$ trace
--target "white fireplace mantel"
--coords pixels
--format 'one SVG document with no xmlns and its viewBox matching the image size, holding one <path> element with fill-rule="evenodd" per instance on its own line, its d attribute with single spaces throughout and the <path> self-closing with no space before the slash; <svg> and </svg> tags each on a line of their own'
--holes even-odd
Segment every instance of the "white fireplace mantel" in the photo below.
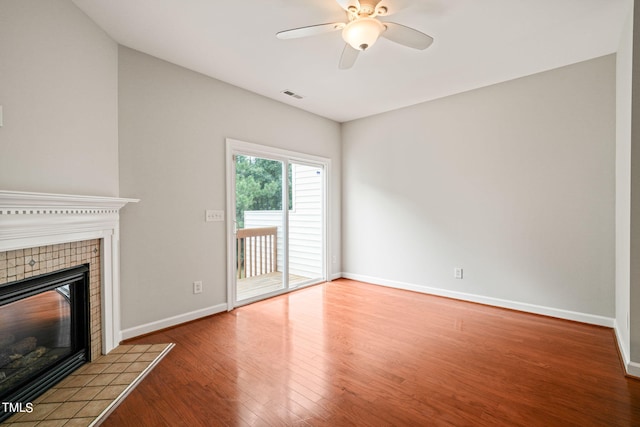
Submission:
<svg viewBox="0 0 640 427">
<path fill-rule="evenodd" d="M 0 252 L 49 245 L 96 239 L 101 239 L 102 245 L 101 267 L 102 341 L 103 352 L 107 353 L 118 346 L 121 339 L 119 285 L 119 210 L 128 203 L 136 203 L 137 199 L 22 192 L 0 190 Z"/>
</svg>

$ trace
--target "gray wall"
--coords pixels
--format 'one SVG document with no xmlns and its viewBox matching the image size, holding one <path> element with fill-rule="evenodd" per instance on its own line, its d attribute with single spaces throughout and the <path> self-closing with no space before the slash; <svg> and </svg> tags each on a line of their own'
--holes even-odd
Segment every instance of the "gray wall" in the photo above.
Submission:
<svg viewBox="0 0 640 427">
<path fill-rule="evenodd" d="M 121 236 L 122 325 L 125 329 L 226 303 L 226 244 L 224 223 L 204 223 L 204 209 L 224 209 L 226 202 L 225 165 L 225 137 L 331 158 L 333 166 L 331 212 L 332 231 L 331 240 L 333 254 L 340 260 L 340 129 L 339 124 L 121 46 L 119 57 L 119 99 L 121 196 L 141 198 L 140 204 L 126 206 L 121 215 Z M 200 295 L 192 295 L 192 282 L 196 280 L 203 280 L 204 292 Z M 334 271 L 339 272 L 339 265 L 334 265 Z"/>
<path fill-rule="evenodd" d="M 616 215 L 616 261 L 615 284 L 616 329 L 618 336 L 618 341 L 626 364 L 630 360 L 630 272 L 631 264 L 630 241 L 631 225 L 630 208 L 631 186 L 631 137 L 632 83 L 633 39 L 633 15 L 630 14 L 624 28 L 616 58 L 616 199 L 615 203 Z"/>
<path fill-rule="evenodd" d="M 605 57 L 368 118 L 347 123 L 343 127 L 343 271 L 351 275 L 439 289 L 612 318 L 614 313 L 615 91 L 615 55 Z M 453 279 L 453 267 L 464 267 L 464 280 Z"/>
<path fill-rule="evenodd" d="M 630 309 L 630 333 L 631 361 L 636 362 L 634 375 L 640 376 L 640 326 L 640 264 L 639 260 L 640 254 L 640 8 L 634 1 L 633 24 L 632 81 L 632 102 L 630 119 L 631 153 L 630 159 L 631 167 L 630 180 L 631 184 L 630 215 L 631 232 L 630 239 L 630 295 L 629 299 Z"/>
<path fill-rule="evenodd" d="M 4 126 L 0 128 L 0 189 L 9 190 L 112 196 L 118 196 L 118 128 L 117 105 L 117 44 L 113 41 L 68 0 L 0 0 L 0 103 L 4 111 Z"/>
</svg>

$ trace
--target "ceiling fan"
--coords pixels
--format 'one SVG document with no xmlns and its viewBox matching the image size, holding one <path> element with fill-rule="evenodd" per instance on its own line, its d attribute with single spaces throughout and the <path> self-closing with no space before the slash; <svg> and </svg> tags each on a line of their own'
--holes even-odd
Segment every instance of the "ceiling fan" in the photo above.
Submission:
<svg viewBox="0 0 640 427">
<path fill-rule="evenodd" d="M 276 34 L 277 39 L 291 39 L 317 35 L 342 29 L 342 37 L 346 43 L 339 62 L 339 69 L 349 69 L 354 65 L 359 53 L 371 47 L 377 40 L 381 36 L 399 44 L 423 51 L 433 43 L 433 38 L 415 29 L 397 23 L 380 21 L 377 17 L 386 15 L 388 11 L 387 7 L 381 4 L 383 0 L 335 0 L 346 11 L 348 19 L 347 23 L 328 23 L 309 26 L 282 31 Z"/>
</svg>

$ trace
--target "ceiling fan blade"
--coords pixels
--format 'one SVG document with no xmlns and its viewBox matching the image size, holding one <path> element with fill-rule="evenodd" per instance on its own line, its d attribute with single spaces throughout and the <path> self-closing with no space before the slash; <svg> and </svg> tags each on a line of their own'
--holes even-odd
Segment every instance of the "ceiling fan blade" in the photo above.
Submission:
<svg viewBox="0 0 640 427">
<path fill-rule="evenodd" d="M 316 35 L 335 31 L 340 30 L 344 28 L 346 24 L 344 23 L 328 23 L 324 24 L 321 24 L 286 30 L 277 33 L 276 36 L 279 39 L 291 39 L 312 36 Z"/>
<path fill-rule="evenodd" d="M 404 26 L 400 24 L 389 22 L 382 22 L 386 29 L 381 35 L 381 36 L 399 44 L 416 49 L 423 50 L 427 48 L 432 44 L 434 39 L 430 36 L 412 28 Z"/>
<path fill-rule="evenodd" d="M 336 0 L 339 5 L 344 9 L 348 11 L 350 7 L 354 7 L 357 9 L 355 10 L 360 10 L 360 4 L 359 0 Z"/>
<path fill-rule="evenodd" d="M 339 69 L 344 70 L 351 68 L 355 63 L 357 59 L 360 52 L 359 50 L 355 49 L 347 43 L 345 46 L 340 59 L 339 65 Z"/>
</svg>

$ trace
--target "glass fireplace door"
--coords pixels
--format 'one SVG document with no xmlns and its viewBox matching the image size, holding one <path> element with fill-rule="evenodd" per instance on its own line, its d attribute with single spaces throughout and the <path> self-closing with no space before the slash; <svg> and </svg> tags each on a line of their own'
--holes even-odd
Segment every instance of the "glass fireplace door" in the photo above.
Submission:
<svg viewBox="0 0 640 427">
<path fill-rule="evenodd" d="M 43 392 L 88 359 L 88 306 L 87 302 L 88 266 L 81 266 L 59 272 L 24 280 L 11 284 L 0 286 L 0 400 L 12 402 L 25 402 Z"/>
</svg>

